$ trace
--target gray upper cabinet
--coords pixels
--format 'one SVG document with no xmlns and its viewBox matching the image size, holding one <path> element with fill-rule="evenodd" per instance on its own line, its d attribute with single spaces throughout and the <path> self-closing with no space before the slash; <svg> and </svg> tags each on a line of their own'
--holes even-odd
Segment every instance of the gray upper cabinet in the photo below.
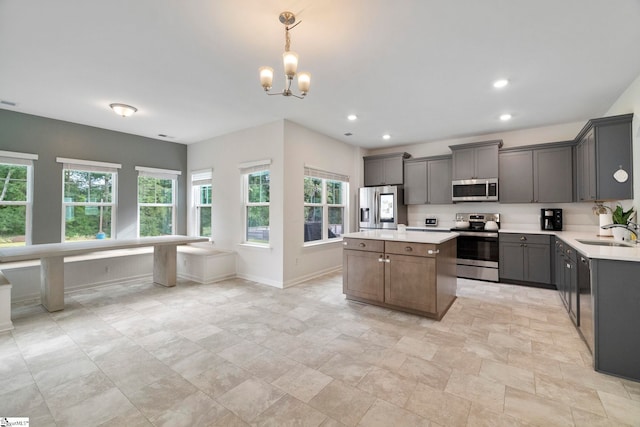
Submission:
<svg viewBox="0 0 640 427">
<path fill-rule="evenodd" d="M 437 157 L 414 159 L 405 162 L 404 177 L 404 196 L 405 204 L 447 204 L 452 203 L 451 196 L 451 177 L 452 161 L 451 156 L 441 156 Z"/>
<path fill-rule="evenodd" d="M 500 151 L 499 156 L 500 177 L 499 190 L 501 203 L 528 203 L 571 202 L 573 197 L 572 143 L 566 142 L 539 146 Z"/>
<path fill-rule="evenodd" d="M 544 148 L 533 150 L 533 167 L 534 175 L 533 179 L 534 201 L 542 203 L 555 202 L 571 202 L 573 198 L 573 149 L 571 145 L 565 145 L 549 148 Z"/>
<path fill-rule="evenodd" d="M 451 156 L 446 156 L 448 157 L 430 159 L 427 163 L 427 173 L 428 195 L 429 204 L 452 204 L 452 190 L 451 186 L 452 174 L 452 160 Z"/>
<path fill-rule="evenodd" d="M 409 161 L 405 163 L 404 170 L 404 201 L 406 205 L 419 204 L 427 204 L 428 200 L 427 179 L 427 160 L 420 160 L 418 161 Z"/>
<path fill-rule="evenodd" d="M 614 116 L 590 120 L 578 135 L 576 139 L 577 143 L 576 157 L 577 173 L 577 201 L 633 199 L 632 174 L 632 125 L 633 113 L 624 115 Z M 613 174 L 621 168 L 628 173 L 628 179 L 621 183 L 614 179 Z"/>
<path fill-rule="evenodd" d="M 452 146 L 448 147 L 452 150 L 453 155 L 452 174 L 452 179 L 457 180 L 486 178 L 497 178 L 499 169 L 498 164 L 498 149 L 502 144 L 502 140 L 496 140 L 477 143 Z"/>
<path fill-rule="evenodd" d="M 364 182 L 365 186 L 391 185 L 402 185 L 404 181 L 404 159 L 411 156 L 407 153 L 393 153 L 381 155 L 369 156 L 364 157 Z"/>
<path fill-rule="evenodd" d="M 522 151 L 518 151 L 500 152 L 499 157 L 500 178 L 499 181 L 499 200 L 503 203 L 528 203 L 533 202 L 533 154 L 531 150 L 526 150 Z"/>
</svg>

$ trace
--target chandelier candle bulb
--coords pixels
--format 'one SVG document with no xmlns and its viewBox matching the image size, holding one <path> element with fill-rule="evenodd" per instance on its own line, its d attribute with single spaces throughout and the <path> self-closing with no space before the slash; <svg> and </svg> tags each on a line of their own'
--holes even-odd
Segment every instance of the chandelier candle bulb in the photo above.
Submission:
<svg viewBox="0 0 640 427">
<path fill-rule="evenodd" d="M 261 67 L 260 67 L 259 71 L 260 77 L 260 82 L 262 86 L 265 90 L 269 90 L 272 86 L 273 78 L 273 72 L 274 72 L 273 68 L 265 66 Z"/>
<path fill-rule="evenodd" d="M 283 60 L 285 75 L 289 77 L 289 78 L 293 78 L 296 74 L 298 62 L 298 56 L 295 52 L 291 51 L 287 51 L 283 53 Z"/>
<path fill-rule="evenodd" d="M 298 86 L 299 90 L 301 93 L 306 94 L 309 90 L 310 86 L 310 82 L 311 76 L 309 72 L 302 72 L 298 74 Z"/>
</svg>

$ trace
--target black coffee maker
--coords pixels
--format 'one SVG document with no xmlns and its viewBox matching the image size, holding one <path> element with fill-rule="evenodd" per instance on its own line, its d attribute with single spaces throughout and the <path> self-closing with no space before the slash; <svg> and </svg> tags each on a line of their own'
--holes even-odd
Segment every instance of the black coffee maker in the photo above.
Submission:
<svg viewBox="0 0 640 427">
<path fill-rule="evenodd" d="M 562 209 L 546 209 L 541 209 L 540 220 L 541 230 L 552 230 L 559 231 L 563 229 Z"/>
</svg>

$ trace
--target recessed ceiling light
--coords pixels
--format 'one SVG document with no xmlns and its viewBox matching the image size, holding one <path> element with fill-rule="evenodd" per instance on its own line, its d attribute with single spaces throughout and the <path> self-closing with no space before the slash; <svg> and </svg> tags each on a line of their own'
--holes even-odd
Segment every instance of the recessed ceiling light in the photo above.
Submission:
<svg viewBox="0 0 640 427">
<path fill-rule="evenodd" d="M 506 79 L 501 79 L 494 82 L 493 85 L 496 88 L 502 88 L 508 85 L 509 83 L 510 82 Z"/>
<path fill-rule="evenodd" d="M 512 117 L 512 115 L 507 113 L 508 114 L 503 114 L 500 116 L 500 120 L 505 121 L 507 121 L 511 119 Z"/>
<path fill-rule="evenodd" d="M 348 115 L 347 117 L 349 121 L 354 121 L 358 119 L 357 115 L 353 114 Z"/>
<path fill-rule="evenodd" d="M 343 134 L 346 136 L 350 136 L 354 135 L 350 132 L 347 132 Z"/>
<path fill-rule="evenodd" d="M 391 135 L 389 134 L 385 134 L 381 137 L 385 140 L 389 140 L 391 137 Z"/>
</svg>

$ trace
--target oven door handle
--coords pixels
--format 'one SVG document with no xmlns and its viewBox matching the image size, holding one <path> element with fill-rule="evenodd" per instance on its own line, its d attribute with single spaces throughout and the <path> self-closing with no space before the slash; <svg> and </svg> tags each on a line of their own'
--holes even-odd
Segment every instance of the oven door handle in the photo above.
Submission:
<svg viewBox="0 0 640 427">
<path fill-rule="evenodd" d="M 487 237 L 498 238 L 498 233 L 492 232 L 477 232 L 457 231 L 453 230 L 452 232 L 454 232 L 460 235 L 460 236 L 469 237 Z"/>
</svg>

